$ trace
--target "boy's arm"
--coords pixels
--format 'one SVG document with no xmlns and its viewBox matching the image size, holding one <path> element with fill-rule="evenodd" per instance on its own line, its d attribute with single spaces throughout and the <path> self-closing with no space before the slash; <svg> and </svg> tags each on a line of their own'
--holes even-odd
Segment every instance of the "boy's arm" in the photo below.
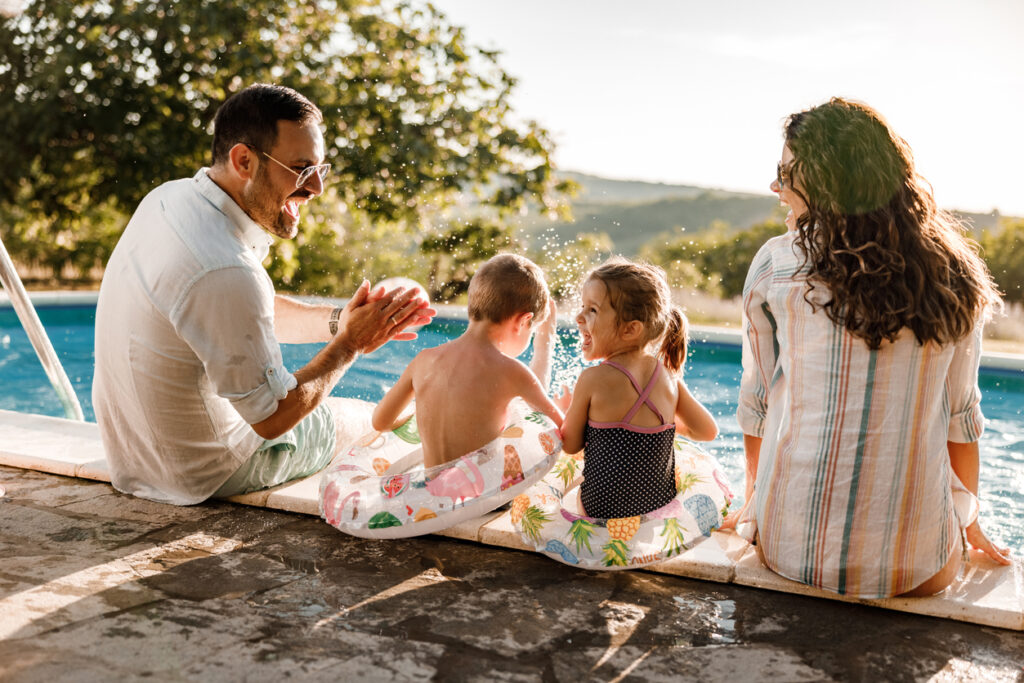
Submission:
<svg viewBox="0 0 1024 683">
<path fill-rule="evenodd" d="M 697 441 L 710 441 L 718 435 L 718 427 L 711 413 L 696 399 L 692 395 L 682 380 L 677 380 L 678 398 L 675 413 L 675 421 L 677 433 Z"/>
<path fill-rule="evenodd" d="M 544 388 L 532 370 L 518 361 L 513 361 L 517 364 L 515 381 L 517 385 L 516 395 L 520 396 L 533 408 L 545 414 L 555 422 L 557 428 L 561 428 L 564 417 L 562 412 L 547 394 Z"/>
<path fill-rule="evenodd" d="M 589 412 L 592 378 L 591 369 L 586 369 L 580 376 L 573 391 L 571 403 L 567 411 L 562 427 L 563 450 L 567 453 L 572 454 L 578 453 L 584 446 L 584 432 Z"/>
<path fill-rule="evenodd" d="M 547 316 L 535 333 L 533 344 L 534 353 L 530 363 L 530 368 L 539 380 L 545 392 L 549 389 L 551 377 L 551 360 L 555 341 L 557 334 L 557 309 L 553 299 L 549 299 Z"/>
<path fill-rule="evenodd" d="M 419 356 L 417 356 L 405 369 L 397 382 L 388 391 L 374 410 L 372 418 L 372 425 L 375 430 L 383 432 L 392 429 L 400 416 L 413 397 L 414 393 L 412 380 L 413 368 Z"/>
</svg>

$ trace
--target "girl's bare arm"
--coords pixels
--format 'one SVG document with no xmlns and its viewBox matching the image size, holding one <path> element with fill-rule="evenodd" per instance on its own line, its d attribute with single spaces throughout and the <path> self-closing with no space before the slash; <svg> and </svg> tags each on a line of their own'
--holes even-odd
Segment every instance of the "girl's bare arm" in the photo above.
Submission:
<svg viewBox="0 0 1024 683">
<path fill-rule="evenodd" d="M 577 453 L 584 447 L 584 432 L 589 413 L 590 396 L 592 391 L 593 377 L 590 368 L 582 373 L 577 381 L 561 432 L 563 441 L 563 449 L 566 453 L 573 454 Z"/>
<path fill-rule="evenodd" d="M 718 427 L 713 417 L 706 407 L 693 397 L 682 380 L 677 380 L 678 397 L 675 412 L 675 421 L 677 433 L 697 441 L 710 441 L 718 435 Z"/>
</svg>

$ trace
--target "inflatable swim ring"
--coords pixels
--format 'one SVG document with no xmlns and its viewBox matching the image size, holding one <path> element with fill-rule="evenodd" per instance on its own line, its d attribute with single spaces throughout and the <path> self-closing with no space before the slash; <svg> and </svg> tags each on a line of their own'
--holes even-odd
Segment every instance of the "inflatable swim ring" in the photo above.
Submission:
<svg viewBox="0 0 1024 683">
<path fill-rule="evenodd" d="M 677 436 L 675 442 L 676 480 L 677 496 L 665 506 L 640 516 L 616 519 L 602 519 L 585 516 L 579 503 L 578 487 L 584 470 L 583 453 L 561 456 L 549 474 L 523 494 L 514 499 L 510 519 L 527 544 L 558 561 L 587 569 L 610 570 L 640 567 L 667 559 L 688 549 L 720 527 L 733 497 L 714 458 L 688 439 Z"/>
<path fill-rule="evenodd" d="M 320 514 L 329 524 L 348 534 L 368 538 L 398 538 L 433 533 L 486 513 L 506 503 L 538 481 L 550 470 L 561 450 L 561 439 L 552 421 L 540 412 L 530 412 L 525 403 L 514 401 L 510 410 L 510 424 L 499 437 L 482 448 L 439 467 L 424 469 L 419 436 L 414 416 L 391 432 L 373 432 L 365 436 L 345 455 L 338 457 L 322 478 L 320 488 Z"/>
</svg>

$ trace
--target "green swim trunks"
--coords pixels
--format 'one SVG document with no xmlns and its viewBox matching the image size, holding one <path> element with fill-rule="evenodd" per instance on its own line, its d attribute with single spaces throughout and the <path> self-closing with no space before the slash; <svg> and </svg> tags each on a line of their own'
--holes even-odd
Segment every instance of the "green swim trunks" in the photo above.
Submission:
<svg viewBox="0 0 1024 683">
<path fill-rule="evenodd" d="M 326 403 L 322 403 L 290 431 L 275 439 L 265 440 L 263 445 L 211 496 L 215 498 L 233 496 L 275 486 L 291 480 L 311 475 L 329 464 L 334 454 L 336 443 L 336 427 L 333 413 Z"/>
</svg>

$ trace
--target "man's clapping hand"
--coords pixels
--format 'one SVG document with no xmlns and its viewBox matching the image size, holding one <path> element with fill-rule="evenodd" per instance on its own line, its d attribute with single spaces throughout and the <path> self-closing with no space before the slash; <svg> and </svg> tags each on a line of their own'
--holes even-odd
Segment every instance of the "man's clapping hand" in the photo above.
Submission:
<svg viewBox="0 0 1024 683">
<path fill-rule="evenodd" d="M 436 313 L 416 289 L 396 288 L 388 291 L 383 288 L 372 290 L 368 281 L 364 281 L 343 309 L 339 321 L 338 337 L 339 342 L 360 353 L 372 352 L 391 340 L 412 340 L 418 336 L 413 332 L 404 332 L 409 327 L 428 324 Z"/>
</svg>

